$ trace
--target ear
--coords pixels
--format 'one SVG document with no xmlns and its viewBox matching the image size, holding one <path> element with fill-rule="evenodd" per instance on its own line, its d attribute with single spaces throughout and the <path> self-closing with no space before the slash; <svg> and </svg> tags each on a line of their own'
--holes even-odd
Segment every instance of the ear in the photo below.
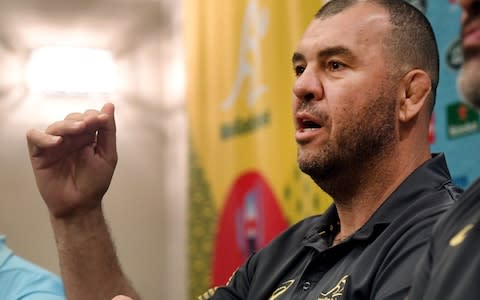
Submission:
<svg viewBox="0 0 480 300">
<path fill-rule="evenodd" d="M 430 76 L 424 71 L 419 69 L 415 69 L 405 74 L 402 80 L 399 111 L 399 120 L 402 122 L 408 122 L 418 116 L 424 106 L 427 105 L 428 99 L 432 88 Z"/>
</svg>

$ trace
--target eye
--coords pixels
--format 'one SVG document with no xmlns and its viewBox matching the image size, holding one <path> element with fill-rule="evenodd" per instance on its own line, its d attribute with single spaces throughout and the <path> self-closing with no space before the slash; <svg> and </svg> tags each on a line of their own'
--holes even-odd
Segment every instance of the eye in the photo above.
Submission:
<svg viewBox="0 0 480 300">
<path fill-rule="evenodd" d="M 327 69 L 330 71 L 334 72 L 339 71 L 345 67 L 345 64 L 342 63 L 338 61 L 329 61 L 327 64 Z"/>
<path fill-rule="evenodd" d="M 301 73 L 302 75 L 305 69 L 305 67 L 300 65 L 296 65 L 298 66 L 294 66 L 294 72 L 297 77 L 301 75 Z"/>
</svg>

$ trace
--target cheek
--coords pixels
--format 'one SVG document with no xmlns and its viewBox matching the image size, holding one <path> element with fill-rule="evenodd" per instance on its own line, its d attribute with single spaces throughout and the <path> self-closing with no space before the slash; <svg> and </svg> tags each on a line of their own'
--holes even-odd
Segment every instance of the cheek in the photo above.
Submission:
<svg viewBox="0 0 480 300">
<path fill-rule="evenodd" d="M 354 116 L 362 102 L 369 97 L 361 93 L 356 89 L 353 91 L 347 91 L 345 90 L 340 93 L 338 93 L 330 98 L 329 105 L 328 104 L 330 113 L 334 119 L 344 119 L 348 116 Z"/>
<path fill-rule="evenodd" d="M 340 107 L 336 107 L 332 109 L 329 116 L 329 120 L 330 124 L 329 125 L 331 134 L 334 138 L 340 134 L 342 134 L 352 121 L 352 116 L 353 108 L 346 106 L 342 106 Z"/>
<path fill-rule="evenodd" d="M 299 103 L 300 103 L 296 97 L 293 97 L 291 103 L 291 113 L 292 119 L 291 119 L 295 127 L 297 126 L 296 123 L 296 114 L 299 107 Z"/>
<path fill-rule="evenodd" d="M 292 97 L 291 104 L 292 112 L 294 115 L 296 111 L 298 106 L 299 101 L 298 100 L 293 94 Z"/>
<path fill-rule="evenodd" d="M 338 103 L 335 107 L 330 107 L 331 109 L 329 114 L 330 120 L 330 129 L 331 135 L 333 139 L 338 139 L 350 134 L 358 127 L 362 124 L 358 124 L 364 121 L 361 120 L 362 108 L 362 100 L 369 97 L 365 95 L 359 95 L 357 92 L 357 95 L 349 95 L 342 99 L 342 103 Z"/>
</svg>

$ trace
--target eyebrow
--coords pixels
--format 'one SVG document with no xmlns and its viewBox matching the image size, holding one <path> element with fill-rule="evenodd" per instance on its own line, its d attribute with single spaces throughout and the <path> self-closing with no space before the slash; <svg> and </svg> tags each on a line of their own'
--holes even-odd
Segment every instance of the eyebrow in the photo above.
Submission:
<svg viewBox="0 0 480 300">
<path fill-rule="evenodd" d="M 343 46 L 334 46 L 332 47 L 324 48 L 317 53 L 317 57 L 318 59 L 322 59 L 324 58 L 338 55 L 339 56 L 344 56 L 350 59 L 354 59 L 355 57 L 351 50 Z M 292 57 L 292 63 L 295 63 L 299 61 L 305 61 L 305 56 L 302 54 L 298 52 L 294 52 L 293 56 Z"/>
</svg>

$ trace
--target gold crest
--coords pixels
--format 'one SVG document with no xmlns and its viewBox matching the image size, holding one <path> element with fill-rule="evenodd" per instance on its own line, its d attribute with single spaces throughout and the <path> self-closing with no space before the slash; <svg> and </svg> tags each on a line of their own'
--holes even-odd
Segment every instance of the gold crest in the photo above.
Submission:
<svg viewBox="0 0 480 300">
<path fill-rule="evenodd" d="M 336 300 L 343 295 L 344 290 L 348 280 L 349 275 L 345 275 L 345 276 L 341 278 L 339 282 L 336 285 L 336 286 L 326 293 L 321 293 L 321 296 L 317 299 L 320 300 Z"/>
<path fill-rule="evenodd" d="M 474 226 L 473 224 L 469 224 L 466 226 L 461 230 L 450 240 L 449 244 L 451 247 L 455 247 L 461 244 L 465 239 L 468 233 L 468 232 L 472 230 Z"/>
</svg>

